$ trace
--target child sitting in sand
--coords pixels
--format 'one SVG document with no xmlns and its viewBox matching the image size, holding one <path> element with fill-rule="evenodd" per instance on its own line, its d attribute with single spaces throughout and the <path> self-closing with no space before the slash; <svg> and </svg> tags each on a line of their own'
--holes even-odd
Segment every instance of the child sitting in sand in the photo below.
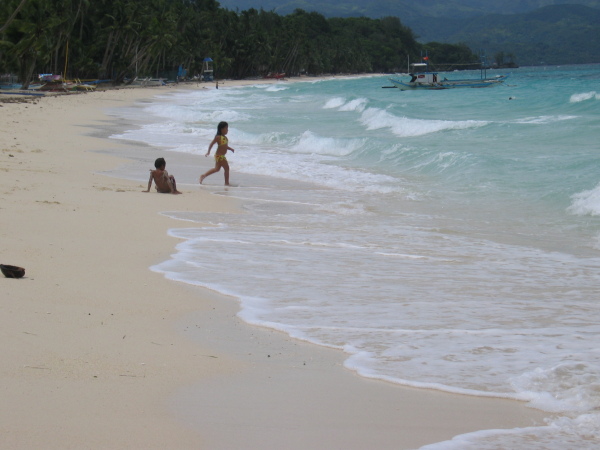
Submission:
<svg viewBox="0 0 600 450">
<path fill-rule="evenodd" d="M 155 182 L 155 186 L 156 190 L 160 193 L 164 193 L 181 194 L 176 188 L 176 184 L 174 176 L 167 174 L 169 173 L 165 170 L 166 164 L 165 158 L 160 158 L 156 159 L 155 164 L 155 170 L 150 170 L 150 176 L 147 190 L 142 192 L 149 192 L 153 181 Z"/>
</svg>

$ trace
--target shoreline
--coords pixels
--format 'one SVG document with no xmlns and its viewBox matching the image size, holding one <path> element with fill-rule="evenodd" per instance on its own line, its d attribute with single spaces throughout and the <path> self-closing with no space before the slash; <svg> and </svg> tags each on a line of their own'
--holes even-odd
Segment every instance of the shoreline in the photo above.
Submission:
<svg viewBox="0 0 600 450">
<path fill-rule="evenodd" d="M 148 268 L 168 258 L 178 241 L 166 236 L 169 229 L 190 226 L 160 214 L 169 210 L 237 211 L 237 202 L 177 180 L 184 196 L 141 194 L 145 183 L 103 175 L 130 160 L 110 154 L 126 147 L 122 142 L 93 136 L 111 120 L 104 111 L 175 90 L 196 89 L 196 87 L 175 86 L 122 89 L 48 97 L 30 103 L 1 104 L 0 149 L 3 160 L 2 199 L 2 263 L 24 266 L 27 274 L 23 280 L 2 279 L 6 294 L 2 302 L 3 343 L 2 348 L 5 409 L 0 423 L 5 446 L 12 448 L 127 448 L 261 448 L 277 446 L 288 448 L 413 448 L 475 430 L 542 425 L 545 414 L 512 400 L 472 397 L 404 387 L 360 377 L 343 367 L 344 353 L 291 339 L 283 333 L 249 325 L 237 318 L 238 301 L 204 289 L 172 282 Z M 261 79 L 244 82 L 228 81 L 222 87 L 259 83 Z M 169 152 L 167 171 L 181 157 Z"/>
</svg>

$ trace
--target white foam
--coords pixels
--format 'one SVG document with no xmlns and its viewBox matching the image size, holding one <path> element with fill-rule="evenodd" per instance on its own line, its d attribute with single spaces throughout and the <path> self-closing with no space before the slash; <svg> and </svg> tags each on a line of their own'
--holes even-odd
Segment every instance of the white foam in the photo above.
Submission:
<svg viewBox="0 0 600 450">
<path fill-rule="evenodd" d="M 596 216 L 600 215 L 600 184 L 591 190 L 581 192 L 572 196 L 572 202 L 567 211 L 576 215 L 585 215 Z"/>
<path fill-rule="evenodd" d="M 568 120 L 572 120 L 577 118 L 577 116 L 569 115 L 547 116 L 545 115 L 543 116 L 528 117 L 516 120 L 515 123 L 528 124 L 549 124 L 562 121 Z"/>
<path fill-rule="evenodd" d="M 262 148 L 277 148 L 286 147 L 292 144 L 293 138 L 289 135 L 283 132 L 277 131 L 270 131 L 263 133 L 254 133 L 236 130 L 234 134 L 230 133 L 231 140 L 236 142 L 236 145 L 243 144 L 243 145 L 256 147 L 260 150 Z"/>
<path fill-rule="evenodd" d="M 305 131 L 294 145 L 289 150 L 296 153 L 325 155 L 332 156 L 343 156 L 351 154 L 362 146 L 366 141 L 366 139 L 345 139 L 319 136 L 311 131 Z"/>
<path fill-rule="evenodd" d="M 318 185 L 344 190 L 385 193 L 394 192 L 404 192 L 404 187 L 398 183 L 398 179 L 384 175 L 380 175 L 352 169 L 339 167 L 335 165 L 325 164 L 325 155 L 317 161 L 313 155 L 306 155 L 301 158 L 297 155 L 263 152 L 260 158 L 255 154 L 249 154 L 241 152 L 237 153 L 234 164 L 235 170 L 240 172 L 314 183 Z"/>
<path fill-rule="evenodd" d="M 375 130 L 385 128 L 389 128 L 396 136 L 403 137 L 415 137 L 450 130 L 456 130 L 481 127 L 489 123 L 485 121 L 470 120 L 462 121 L 434 120 L 418 119 L 404 117 L 398 117 L 385 110 L 377 108 L 367 108 L 362 114 L 360 121 L 366 126 L 368 130 Z"/>
<path fill-rule="evenodd" d="M 353 112 L 351 111 L 362 112 L 365 108 L 368 103 L 368 99 L 364 98 L 359 98 L 347 101 L 344 97 L 334 97 L 326 102 L 322 109 L 336 109 L 343 112 Z"/>
<path fill-rule="evenodd" d="M 585 101 L 594 99 L 596 100 L 600 100 L 600 94 L 599 94 L 595 91 L 590 91 L 592 92 L 580 93 L 571 95 L 570 99 L 570 103 L 579 103 Z"/>
<path fill-rule="evenodd" d="M 284 91 L 289 89 L 288 87 L 279 85 L 269 85 L 265 90 L 265 91 L 270 92 L 279 92 Z"/>
<path fill-rule="evenodd" d="M 361 99 L 357 99 L 350 101 L 346 104 L 340 107 L 339 111 L 354 111 L 361 112 L 365 110 L 367 103 L 368 105 L 368 100 L 363 98 L 359 98 Z"/>
<path fill-rule="evenodd" d="M 111 135 L 110 138 L 142 142 L 152 146 L 172 149 L 190 144 L 193 140 L 197 142 L 198 136 L 203 137 L 207 135 L 203 130 L 189 127 L 177 122 L 167 121 L 165 122 L 145 125 L 137 129 L 128 130 L 119 134 Z"/>
<path fill-rule="evenodd" d="M 527 398 L 533 407 L 552 412 L 568 412 L 585 413 L 589 411 L 600 410 L 600 370 L 600 366 L 583 362 L 564 363 L 548 369 L 537 368 L 512 379 L 512 385 L 522 398 Z"/>
<path fill-rule="evenodd" d="M 323 108 L 326 109 L 336 109 L 340 107 L 345 104 L 346 100 L 345 98 L 341 97 L 336 97 L 327 101 Z"/>
</svg>

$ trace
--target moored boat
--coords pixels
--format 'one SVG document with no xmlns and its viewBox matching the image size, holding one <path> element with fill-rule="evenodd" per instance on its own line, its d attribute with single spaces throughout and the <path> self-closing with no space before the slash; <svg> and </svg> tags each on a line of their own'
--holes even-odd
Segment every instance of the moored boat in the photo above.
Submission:
<svg viewBox="0 0 600 450">
<path fill-rule="evenodd" d="M 462 79 L 450 80 L 436 72 L 429 71 L 427 63 L 414 63 L 410 65 L 412 69 L 409 74 L 411 80 L 395 78 L 389 79 L 395 87 L 401 90 L 436 90 L 460 88 L 481 88 L 497 86 L 502 84 L 508 77 L 508 75 L 498 75 L 492 78 L 485 77 L 485 69 L 481 69 L 481 78 Z"/>
</svg>

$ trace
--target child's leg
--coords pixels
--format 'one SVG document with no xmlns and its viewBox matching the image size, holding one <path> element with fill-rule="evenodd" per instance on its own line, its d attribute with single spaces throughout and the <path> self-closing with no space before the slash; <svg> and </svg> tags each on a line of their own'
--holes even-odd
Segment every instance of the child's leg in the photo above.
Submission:
<svg viewBox="0 0 600 450">
<path fill-rule="evenodd" d="M 216 162 L 215 167 L 206 172 L 205 174 L 201 175 L 199 182 L 202 184 L 203 180 L 210 175 L 215 173 L 219 171 L 222 165 L 222 163 L 220 162 Z"/>
<path fill-rule="evenodd" d="M 176 182 L 174 176 L 170 175 L 172 176 L 169 176 L 170 184 L 171 182 L 172 192 L 174 194 L 180 194 L 182 193 L 178 191 L 176 186 Z"/>
<path fill-rule="evenodd" d="M 228 186 L 229 184 L 229 166 L 227 162 L 224 162 L 223 165 L 224 171 L 225 185 Z"/>
</svg>

